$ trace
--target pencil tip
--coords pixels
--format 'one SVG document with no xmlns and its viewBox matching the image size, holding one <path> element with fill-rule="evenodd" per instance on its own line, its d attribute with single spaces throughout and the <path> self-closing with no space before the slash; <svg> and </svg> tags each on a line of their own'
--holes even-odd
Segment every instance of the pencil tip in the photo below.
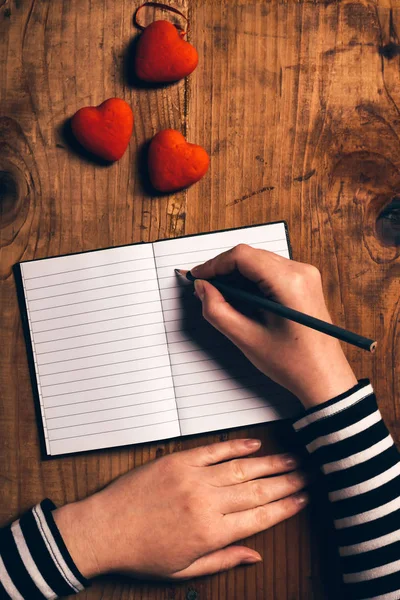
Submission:
<svg viewBox="0 0 400 600">
<path fill-rule="evenodd" d="M 175 268 L 174 270 L 176 275 L 180 277 L 181 278 L 186 279 L 188 271 L 180 269 Z"/>
</svg>

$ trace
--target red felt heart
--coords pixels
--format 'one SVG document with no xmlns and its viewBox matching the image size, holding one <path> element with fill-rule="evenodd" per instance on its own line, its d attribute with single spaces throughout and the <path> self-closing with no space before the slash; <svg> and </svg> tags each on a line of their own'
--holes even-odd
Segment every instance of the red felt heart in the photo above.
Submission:
<svg viewBox="0 0 400 600">
<path fill-rule="evenodd" d="M 159 132 L 155 135 L 150 144 L 148 155 L 148 162 L 149 174 L 152 185 L 158 190 L 164 192 L 173 192 L 187 187 L 201 179 L 207 171 L 209 166 L 209 157 L 206 151 L 199 145 L 188 143 L 180 132 L 172 129 L 167 129 Z"/>
<path fill-rule="evenodd" d="M 75 113 L 71 120 L 71 125 L 73 133 L 82 146 L 90 152 L 108 161 L 115 161 L 120 159 L 123 155 L 127 147 L 132 134 L 133 125 L 134 119 L 131 107 L 123 100 L 118 98 L 111 98 L 96 107 L 91 106 L 82 108 Z"/>
<path fill-rule="evenodd" d="M 137 76 L 141 79 L 150 82 L 174 82 L 187 76 L 194 71 L 198 63 L 198 54 L 196 50 L 190 43 L 183 40 L 177 28 L 170 22 L 163 20 L 157 20 L 146 27 L 140 37 L 137 46 L 135 60 L 135 68 Z"/>
</svg>

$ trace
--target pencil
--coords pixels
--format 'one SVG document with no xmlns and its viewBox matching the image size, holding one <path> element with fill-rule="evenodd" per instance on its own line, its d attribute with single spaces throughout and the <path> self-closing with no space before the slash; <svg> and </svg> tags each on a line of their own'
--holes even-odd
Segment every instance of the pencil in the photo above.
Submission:
<svg viewBox="0 0 400 600">
<path fill-rule="evenodd" d="M 374 352 L 378 343 L 373 340 L 352 332 L 345 329 L 290 308 L 272 300 L 245 291 L 222 282 L 216 279 L 207 280 L 222 293 L 227 298 L 237 299 L 255 307 L 263 309 L 290 320 L 303 325 L 330 336 L 368 351 Z M 175 268 L 175 272 L 189 281 L 193 282 L 197 279 L 188 271 L 182 271 Z"/>
</svg>

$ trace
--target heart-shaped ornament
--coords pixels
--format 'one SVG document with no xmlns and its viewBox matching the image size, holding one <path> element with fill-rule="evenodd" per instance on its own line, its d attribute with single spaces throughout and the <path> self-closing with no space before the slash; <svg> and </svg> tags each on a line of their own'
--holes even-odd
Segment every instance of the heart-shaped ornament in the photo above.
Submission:
<svg viewBox="0 0 400 600">
<path fill-rule="evenodd" d="M 204 176 L 208 169 L 209 165 L 209 157 L 206 151 L 199 145 L 188 143 L 180 132 L 172 129 L 167 129 L 159 132 L 155 135 L 150 144 L 148 154 L 148 164 L 150 180 L 154 188 L 162 192 L 173 192 L 187 187 L 198 181 Z"/>
<path fill-rule="evenodd" d="M 91 106 L 82 108 L 75 113 L 71 120 L 71 128 L 76 138 L 85 149 L 97 156 L 107 161 L 115 161 L 120 159 L 125 152 L 130 140 L 132 134 L 134 119 L 131 107 L 124 100 L 117 98 L 112 98 L 105 101 L 97 107 Z"/>
<path fill-rule="evenodd" d="M 182 39 L 181 33 L 170 21 L 158 20 L 146 27 L 138 40 L 135 58 L 135 70 L 138 77 L 145 81 L 162 83 L 175 82 L 187 76 L 194 71 L 198 63 L 198 54 L 195 48 L 188 42 Z"/>
</svg>

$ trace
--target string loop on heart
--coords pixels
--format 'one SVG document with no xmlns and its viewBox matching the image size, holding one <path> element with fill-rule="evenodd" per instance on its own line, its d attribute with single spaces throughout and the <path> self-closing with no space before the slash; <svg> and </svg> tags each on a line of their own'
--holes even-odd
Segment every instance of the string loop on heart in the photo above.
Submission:
<svg viewBox="0 0 400 600">
<path fill-rule="evenodd" d="M 168 11 L 178 15 L 185 20 L 187 25 L 186 30 L 180 24 L 174 26 L 178 29 L 180 37 L 184 37 L 190 30 L 190 26 L 188 18 L 179 10 L 171 6 L 158 2 L 148 1 L 139 6 L 135 12 L 133 21 L 135 26 L 140 29 L 143 30 L 147 27 L 139 23 L 138 18 L 139 13 L 143 8 L 148 7 L 158 8 L 162 10 Z"/>
</svg>

